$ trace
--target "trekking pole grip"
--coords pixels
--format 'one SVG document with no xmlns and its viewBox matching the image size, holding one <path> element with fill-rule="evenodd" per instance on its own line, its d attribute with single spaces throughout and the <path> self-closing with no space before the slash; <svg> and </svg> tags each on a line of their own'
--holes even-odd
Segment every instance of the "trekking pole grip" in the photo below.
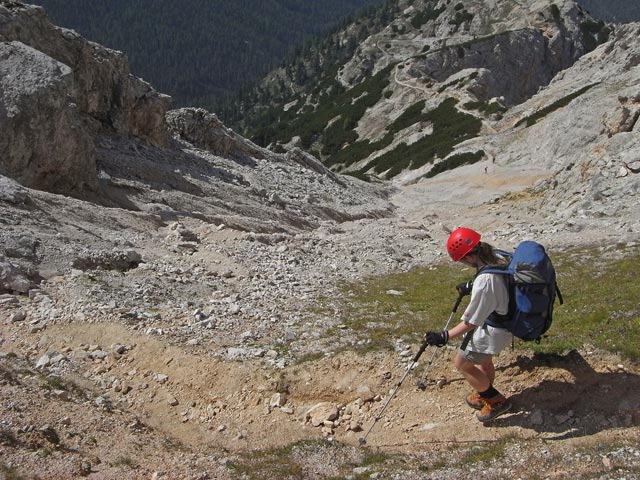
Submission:
<svg viewBox="0 0 640 480">
<path fill-rule="evenodd" d="M 464 296 L 460 294 L 457 299 L 452 310 L 452 311 L 454 314 L 457 310 L 460 304 L 463 297 Z"/>
<path fill-rule="evenodd" d="M 425 350 L 427 348 L 428 344 L 425 340 L 421 345 L 418 351 L 414 357 L 412 361 L 412 364 L 417 362 L 419 358 Z"/>
</svg>

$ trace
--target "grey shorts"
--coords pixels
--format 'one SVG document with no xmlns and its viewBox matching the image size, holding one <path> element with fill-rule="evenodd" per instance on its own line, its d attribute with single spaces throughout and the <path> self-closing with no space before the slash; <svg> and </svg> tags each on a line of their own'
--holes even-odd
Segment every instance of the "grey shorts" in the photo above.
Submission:
<svg viewBox="0 0 640 480">
<path fill-rule="evenodd" d="M 483 353 L 475 352 L 468 350 L 459 350 L 460 356 L 469 362 L 475 365 L 480 365 L 484 363 L 494 355 Z"/>
</svg>

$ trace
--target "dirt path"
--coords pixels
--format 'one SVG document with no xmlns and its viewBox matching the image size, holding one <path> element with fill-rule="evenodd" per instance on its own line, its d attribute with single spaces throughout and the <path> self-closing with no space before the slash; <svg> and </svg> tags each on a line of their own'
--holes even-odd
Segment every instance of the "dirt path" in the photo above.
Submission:
<svg viewBox="0 0 640 480">
<path fill-rule="evenodd" d="M 63 352 L 76 359 L 84 346 L 95 345 L 107 350 L 127 337 L 127 353 L 120 355 L 110 355 L 103 361 L 79 362 L 80 369 L 76 374 L 91 378 L 96 387 L 110 382 L 112 401 L 145 420 L 148 425 L 193 448 L 201 445 L 238 451 L 284 446 L 305 438 L 323 437 L 322 429 L 305 422 L 305 413 L 318 402 L 330 402 L 341 407 L 341 417 L 351 415 L 330 430 L 339 442 L 355 445 L 361 433 L 344 429 L 352 422 L 366 430 L 407 368 L 395 354 L 361 354 L 347 352 L 279 370 L 268 368 L 261 362 L 223 362 L 208 356 L 205 349 L 172 345 L 146 336 L 132 334 L 119 324 L 95 323 L 50 328 L 47 332 L 48 349 Z M 514 411 L 487 428 L 473 418 L 474 412 L 462 404 L 468 388 L 452 365 L 455 346 L 438 351 L 426 377 L 427 390 L 421 391 L 415 385 L 424 374 L 424 364 L 418 366 L 407 378 L 368 437 L 368 445 L 394 450 L 421 448 L 420 444 L 493 441 L 505 435 L 527 438 L 553 439 L 562 436 L 577 438 L 587 435 L 606 435 L 617 427 L 637 425 L 640 421 L 638 392 L 640 388 L 640 369 L 614 356 L 596 352 L 572 352 L 566 356 L 533 357 L 523 345 L 500 356 L 497 386 L 510 395 L 515 405 Z M 276 427 L 278 436 L 265 436 L 264 431 Z M 282 392 L 284 400 L 275 405 L 273 396 Z M 617 402 L 601 402 L 602 397 L 615 398 Z M 130 387 L 131 391 L 116 390 L 117 385 Z M 428 351 L 422 359 L 424 363 L 432 352 Z"/>
</svg>

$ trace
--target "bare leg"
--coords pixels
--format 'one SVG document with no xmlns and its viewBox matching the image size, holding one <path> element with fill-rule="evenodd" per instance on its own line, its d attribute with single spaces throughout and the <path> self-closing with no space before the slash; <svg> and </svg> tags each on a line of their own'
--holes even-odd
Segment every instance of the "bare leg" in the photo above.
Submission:
<svg viewBox="0 0 640 480">
<path fill-rule="evenodd" d="M 480 365 L 476 365 L 468 361 L 461 356 L 458 352 L 453 363 L 457 369 L 465 378 L 470 385 L 478 392 L 484 392 L 491 386 L 495 376 L 495 369 L 491 358 L 486 362 Z"/>
<path fill-rule="evenodd" d="M 476 366 L 486 375 L 489 380 L 491 385 L 493 385 L 495 378 L 495 367 L 493 363 L 493 357 L 490 357 L 486 362 L 480 365 Z"/>
</svg>

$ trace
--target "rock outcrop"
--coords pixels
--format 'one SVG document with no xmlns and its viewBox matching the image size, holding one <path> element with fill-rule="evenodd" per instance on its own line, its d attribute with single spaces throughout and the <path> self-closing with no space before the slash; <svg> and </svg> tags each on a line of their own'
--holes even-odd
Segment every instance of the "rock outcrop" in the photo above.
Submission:
<svg viewBox="0 0 640 480">
<path fill-rule="evenodd" d="M 158 146 L 167 146 L 170 137 L 165 126 L 164 114 L 169 104 L 169 97 L 159 94 L 146 83 L 130 74 L 126 58 L 123 54 L 87 41 L 74 32 L 54 26 L 47 18 L 43 9 L 18 2 L 1 2 L 0 7 L 0 68 L 2 72 L 2 94 L 0 98 L 0 143 L 4 156 L 0 173 L 11 176 L 29 187 L 78 196 L 97 187 L 96 156 L 92 138 L 99 133 L 112 133 L 134 136 Z"/>
<path fill-rule="evenodd" d="M 19 42 L 0 43 L 0 87 L 2 94 L 0 113 L 0 149 L 3 153 L 1 173 L 14 178 L 27 186 L 60 193 L 78 193 L 96 187 L 95 149 L 92 138 L 85 127 L 76 105 L 68 101 L 73 97 L 73 75 L 70 68 L 39 51 Z"/>
<path fill-rule="evenodd" d="M 263 149 L 238 135 L 230 129 L 226 128 L 216 115 L 200 108 L 184 108 L 168 112 L 166 118 L 170 131 L 174 136 L 191 144 L 197 148 L 209 151 L 215 155 L 225 157 L 232 157 L 251 156 L 257 158 L 264 158 L 267 152 Z"/>
</svg>

